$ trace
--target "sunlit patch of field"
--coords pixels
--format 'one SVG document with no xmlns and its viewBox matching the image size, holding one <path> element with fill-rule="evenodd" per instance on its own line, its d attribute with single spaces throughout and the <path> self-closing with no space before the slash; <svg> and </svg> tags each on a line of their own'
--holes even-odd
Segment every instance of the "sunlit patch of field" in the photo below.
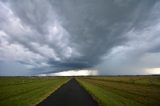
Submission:
<svg viewBox="0 0 160 106">
<path fill-rule="evenodd" d="M 0 106 L 29 106 L 34 105 L 39 102 L 45 98 L 51 93 L 54 91 L 63 84 L 70 79 L 67 77 L 0 77 Z"/>
<path fill-rule="evenodd" d="M 141 106 L 145 105 L 150 106 L 159 106 L 160 104 L 160 76 L 108 76 L 104 77 L 77 77 L 77 78 L 79 82 L 95 99 L 103 106 Z"/>
</svg>

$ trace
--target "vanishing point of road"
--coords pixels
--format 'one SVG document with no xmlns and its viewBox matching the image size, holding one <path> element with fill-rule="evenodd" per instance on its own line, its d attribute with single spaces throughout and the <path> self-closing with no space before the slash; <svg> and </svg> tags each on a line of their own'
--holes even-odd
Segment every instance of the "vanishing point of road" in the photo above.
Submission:
<svg viewBox="0 0 160 106">
<path fill-rule="evenodd" d="M 77 81 L 73 78 L 65 84 L 63 85 L 57 90 L 49 96 L 44 100 L 38 104 L 36 105 L 39 106 L 98 106 L 97 102 L 94 100 L 93 99 L 89 93 L 82 88 Z"/>
</svg>

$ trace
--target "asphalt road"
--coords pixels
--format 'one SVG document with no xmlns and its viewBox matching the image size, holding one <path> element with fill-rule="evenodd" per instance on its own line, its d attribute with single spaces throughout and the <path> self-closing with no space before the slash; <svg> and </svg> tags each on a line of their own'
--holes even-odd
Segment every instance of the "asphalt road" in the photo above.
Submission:
<svg viewBox="0 0 160 106">
<path fill-rule="evenodd" d="M 87 94 L 89 93 L 85 91 L 78 83 L 73 77 L 72 79 L 65 84 L 53 93 L 43 101 L 38 104 L 37 106 L 98 106 L 97 102 L 92 99 L 91 95 Z"/>
</svg>

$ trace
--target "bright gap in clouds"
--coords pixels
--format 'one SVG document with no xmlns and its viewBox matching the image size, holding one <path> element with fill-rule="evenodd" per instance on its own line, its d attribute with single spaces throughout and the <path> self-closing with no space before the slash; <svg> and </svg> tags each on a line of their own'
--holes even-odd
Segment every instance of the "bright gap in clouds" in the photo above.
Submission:
<svg viewBox="0 0 160 106">
<path fill-rule="evenodd" d="M 149 68 L 145 70 L 147 74 L 160 74 L 160 68 Z"/>
<path fill-rule="evenodd" d="M 72 70 L 60 72 L 54 73 L 44 74 L 40 74 L 37 76 L 85 76 L 94 75 L 98 75 L 98 71 L 96 70 L 91 70 L 85 69 L 83 70 Z"/>
</svg>

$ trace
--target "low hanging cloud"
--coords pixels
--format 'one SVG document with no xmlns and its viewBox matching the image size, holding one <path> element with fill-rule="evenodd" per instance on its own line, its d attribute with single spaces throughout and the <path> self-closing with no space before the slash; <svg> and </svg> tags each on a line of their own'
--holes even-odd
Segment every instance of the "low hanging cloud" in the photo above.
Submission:
<svg viewBox="0 0 160 106">
<path fill-rule="evenodd" d="M 38 76 L 87 76 L 92 75 L 93 76 L 98 75 L 98 71 L 96 70 L 86 69 L 84 70 L 73 70 L 63 71 L 55 73 L 42 74 L 38 74 Z"/>
<path fill-rule="evenodd" d="M 141 0 L 143 1 L 135 0 L 134 1 L 128 0 L 111 0 L 107 1 L 103 0 L 98 1 L 96 0 L 79 0 L 81 1 L 73 0 L 33 0 L 22 1 L 18 0 L 13 1 L 11 0 L 1 0 L 0 3 L 0 75 L 12 75 L 12 69 L 16 72 L 17 67 L 21 67 L 21 71 L 18 70 L 14 75 L 30 75 L 41 74 L 65 71 L 66 70 L 77 70 L 81 69 L 94 68 L 98 70 L 100 74 L 146 74 L 146 69 L 155 68 L 160 68 L 160 61 L 157 59 L 160 58 L 160 36 L 158 35 L 160 32 L 160 2 L 157 0 Z M 12 68 L 6 69 L 7 66 Z"/>
</svg>

